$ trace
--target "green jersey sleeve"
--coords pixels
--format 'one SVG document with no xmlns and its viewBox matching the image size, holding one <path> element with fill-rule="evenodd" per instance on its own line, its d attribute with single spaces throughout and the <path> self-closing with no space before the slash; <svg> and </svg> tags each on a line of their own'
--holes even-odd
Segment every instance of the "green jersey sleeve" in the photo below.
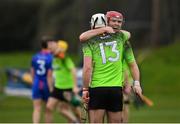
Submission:
<svg viewBox="0 0 180 124">
<path fill-rule="evenodd" d="M 135 59 L 131 45 L 129 41 L 128 42 L 130 35 L 129 37 L 129 32 L 121 32 L 123 33 L 124 45 L 124 58 L 127 63 L 130 63 L 135 61 Z"/>
<path fill-rule="evenodd" d="M 125 78 L 125 76 L 129 76 L 127 77 L 126 77 L 128 82 L 131 83 L 133 82 L 133 80 L 130 70 L 128 66 L 128 64 L 124 59 L 123 64 L 123 72 L 124 74 L 123 79 L 124 77 L 123 81 Z M 126 73 L 126 74 L 125 75 L 125 73 Z"/>
<path fill-rule="evenodd" d="M 123 63 L 123 67 L 122 65 L 123 69 L 123 72 L 128 69 L 128 66 L 124 58 Z"/>
<path fill-rule="evenodd" d="M 75 66 L 73 62 L 70 57 L 67 57 L 66 62 L 66 66 L 67 64 L 68 69 L 72 69 L 76 67 Z"/>
<path fill-rule="evenodd" d="M 125 45 L 124 48 L 124 57 L 127 63 L 130 63 L 135 61 L 135 59 L 131 45 L 129 41 L 126 41 L 124 45 Z"/>
<path fill-rule="evenodd" d="M 82 44 L 82 49 L 84 57 L 85 56 L 92 56 L 92 52 L 90 47 L 88 43 L 88 41 L 86 41 L 86 42 Z"/>
</svg>

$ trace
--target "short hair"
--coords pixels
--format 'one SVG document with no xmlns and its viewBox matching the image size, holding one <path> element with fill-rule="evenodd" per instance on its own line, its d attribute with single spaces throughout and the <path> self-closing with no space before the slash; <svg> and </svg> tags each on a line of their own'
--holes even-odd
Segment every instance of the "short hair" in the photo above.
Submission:
<svg viewBox="0 0 180 124">
<path fill-rule="evenodd" d="M 52 41 L 56 42 L 57 40 L 55 38 L 46 36 L 43 36 L 41 39 L 41 48 L 46 48 L 44 49 L 48 48 L 48 42 Z"/>
</svg>

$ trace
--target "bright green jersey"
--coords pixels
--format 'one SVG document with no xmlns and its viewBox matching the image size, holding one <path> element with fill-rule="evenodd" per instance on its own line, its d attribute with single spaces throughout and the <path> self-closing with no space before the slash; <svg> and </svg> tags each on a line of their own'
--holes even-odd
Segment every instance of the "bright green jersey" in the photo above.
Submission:
<svg viewBox="0 0 180 124">
<path fill-rule="evenodd" d="M 55 57 L 53 60 L 53 74 L 55 82 L 55 87 L 59 89 L 66 89 L 73 88 L 73 77 L 71 72 L 71 68 L 72 69 L 75 67 L 73 62 L 72 61 L 69 57 L 64 57 L 66 58 L 62 59 Z"/>
<path fill-rule="evenodd" d="M 113 86 L 117 87 L 122 87 L 123 77 L 123 70 L 122 66 L 123 60 L 124 58 L 129 63 L 135 61 L 134 58 L 134 57 L 130 44 L 127 42 L 128 38 L 127 34 L 123 33 L 115 33 L 113 34 L 108 34 L 104 36 L 96 36 L 88 40 L 87 42 L 83 43 L 83 52 L 84 56 L 88 56 L 92 57 L 93 65 L 93 71 L 91 79 L 90 87 L 113 87 Z"/>
</svg>

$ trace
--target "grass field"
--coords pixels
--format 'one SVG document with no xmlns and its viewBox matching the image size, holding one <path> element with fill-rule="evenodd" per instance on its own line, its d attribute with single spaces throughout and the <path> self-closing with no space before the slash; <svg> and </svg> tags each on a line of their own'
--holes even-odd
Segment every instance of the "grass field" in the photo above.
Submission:
<svg viewBox="0 0 180 124">
<path fill-rule="evenodd" d="M 180 77 L 179 79 L 180 73 L 180 50 L 179 48 L 180 44 L 177 43 L 170 46 L 157 49 L 152 51 L 140 65 L 141 75 L 141 80 L 144 90 L 144 94 L 150 98 L 154 101 L 154 106 L 150 108 L 151 107 L 143 106 L 137 110 L 131 104 L 131 111 L 130 122 L 162 122 L 160 123 L 169 122 L 180 122 L 180 97 L 179 93 L 180 89 Z M 31 122 L 32 105 L 32 101 L 27 98 L 14 97 L 6 96 L 1 93 L 0 98 L 0 122 L 4 123 L 7 122 Z M 25 53 L 27 54 L 21 53 L 11 53 L 7 54 L 0 54 L 0 70 L 4 67 L 25 67 L 27 68 L 30 64 L 30 60 L 32 53 Z M 57 112 L 54 112 L 54 122 L 66 122 L 65 119 L 59 116 Z M 1 80 L 0 86 L 4 85 L 5 76 L 2 76 L 0 82 Z"/>
<path fill-rule="evenodd" d="M 28 122 L 28 123 L 32 122 L 32 112 L 33 108 L 32 107 L 32 103 L 31 99 L 20 97 L 5 96 L 1 96 L 0 101 L 1 102 L 0 105 L 0 122 L 3 123 L 10 123 L 14 122 L 18 123 L 22 122 L 24 123 Z M 59 116 L 58 112 L 54 112 L 54 122 L 66 122 L 66 121 L 63 117 Z M 41 122 L 43 122 L 43 114 L 42 117 Z"/>
<path fill-rule="evenodd" d="M 178 43 L 177 43 L 170 46 L 161 48 L 157 50 L 154 50 L 143 62 L 140 66 L 141 70 L 141 77 L 144 90 L 144 94 L 148 96 L 154 101 L 155 105 L 151 108 L 145 107 L 137 111 L 132 108 L 132 115 L 130 119 L 131 122 L 180 122 L 180 97 L 179 93 L 180 87 L 180 78 L 178 78 L 180 75 L 180 62 L 179 64 L 180 58 L 180 50 L 179 48 L 180 44 Z"/>
</svg>

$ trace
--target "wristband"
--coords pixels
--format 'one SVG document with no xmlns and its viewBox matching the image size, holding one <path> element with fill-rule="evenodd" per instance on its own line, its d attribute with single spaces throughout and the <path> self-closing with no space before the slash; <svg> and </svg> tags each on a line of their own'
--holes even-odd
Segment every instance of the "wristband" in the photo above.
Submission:
<svg viewBox="0 0 180 124">
<path fill-rule="evenodd" d="M 137 80 L 136 79 L 133 83 L 134 87 L 136 84 L 136 86 L 140 86 L 140 82 Z"/>
</svg>

